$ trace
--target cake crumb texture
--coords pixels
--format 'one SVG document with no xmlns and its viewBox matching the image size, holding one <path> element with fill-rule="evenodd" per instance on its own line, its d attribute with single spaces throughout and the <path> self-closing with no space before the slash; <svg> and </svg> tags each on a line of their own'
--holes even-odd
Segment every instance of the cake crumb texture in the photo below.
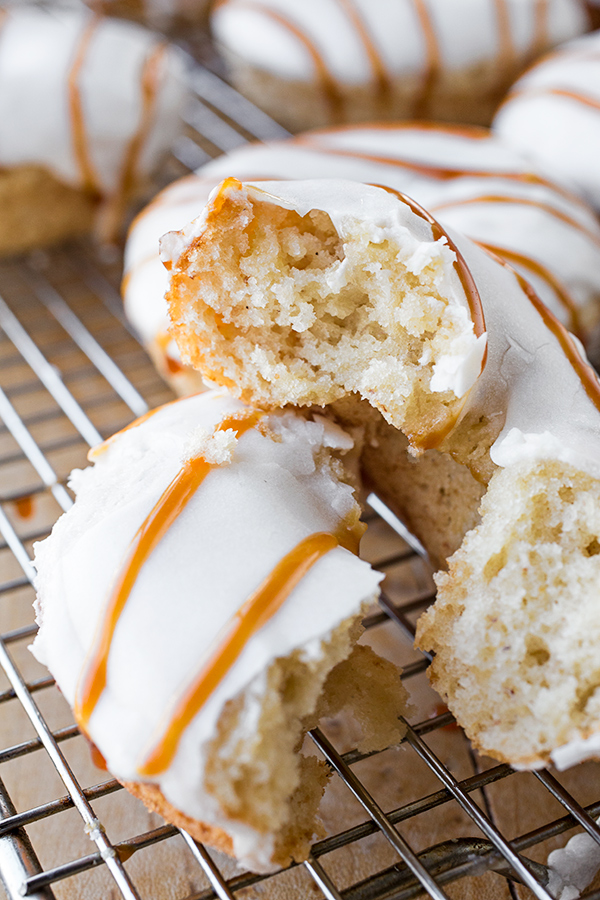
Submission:
<svg viewBox="0 0 600 900">
<path fill-rule="evenodd" d="M 437 574 L 438 601 L 418 622 L 417 643 L 424 650 L 436 653 L 431 669 L 432 681 L 479 750 L 520 767 L 540 767 L 547 762 L 553 749 L 596 733 L 600 719 L 600 668 L 597 650 L 600 639 L 600 610 L 597 603 L 600 580 L 600 481 L 566 464 L 550 461 L 498 470 L 481 505 L 482 523 L 468 534 L 462 546 L 451 559 L 448 572 Z"/>
</svg>

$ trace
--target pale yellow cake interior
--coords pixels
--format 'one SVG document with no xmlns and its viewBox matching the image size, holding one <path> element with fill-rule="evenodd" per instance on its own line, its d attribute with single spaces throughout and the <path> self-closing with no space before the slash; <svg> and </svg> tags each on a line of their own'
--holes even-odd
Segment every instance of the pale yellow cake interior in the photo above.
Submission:
<svg viewBox="0 0 600 900">
<path fill-rule="evenodd" d="M 417 639 L 420 646 L 437 654 L 431 668 L 432 679 L 477 745 L 490 754 L 527 767 L 547 761 L 552 749 L 597 730 L 600 717 L 600 606 L 597 599 L 600 583 L 600 481 L 566 464 L 551 461 L 521 464 L 495 473 L 482 504 L 482 523 L 468 534 L 460 550 L 451 559 L 448 573 L 438 574 L 438 600 L 419 622 Z"/>
<path fill-rule="evenodd" d="M 444 262 L 438 255 L 416 276 L 403 261 L 403 248 L 393 239 L 373 243 L 367 227 L 358 222 L 349 239 L 342 243 L 327 213 L 313 210 L 304 216 L 238 190 L 216 198 L 202 236 L 187 249 L 174 270 L 169 297 L 174 333 L 184 359 L 252 403 L 270 407 L 290 404 L 323 406 L 348 395 L 366 398 L 390 422 L 405 432 L 417 446 L 433 445 L 455 419 L 461 405 L 452 390 L 433 391 L 430 384 L 436 363 L 465 340 L 465 325 L 439 289 Z"/>
</svg>

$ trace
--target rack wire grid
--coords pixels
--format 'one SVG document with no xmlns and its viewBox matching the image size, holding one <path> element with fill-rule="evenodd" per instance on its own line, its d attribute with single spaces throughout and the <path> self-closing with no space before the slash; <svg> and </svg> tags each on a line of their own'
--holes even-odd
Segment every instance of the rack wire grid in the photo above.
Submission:
<svg viewBox="0 0 600 900">
<path fill-rule="evenodd" d="M 119 293 L 120 259 L 102 260 L 85 241 L 72 247 L 0 263 L 0 554 L 0 737 L 0 874 L 7 898 L 170 898 L 180 900 L 324 896 L 330 900 L 398 900 L 424 894 L 437 898 L 549 898 L 547 856 L 577 828 L 600 845 L 600 795 L 597 764 L 587 763 L 558 777 L 548 771 L 521 773 L 478 757 L 426 681 L 427 658 L 412 649 L 415 617 L 434 599 L 431 572 L 391 513 L 372 495 L 365 555 L 386 574 L 384 596 L 365 623 L 369 640 L 381 653 L 401 663 L 413 706 L 403 746 L 368 755 L 354 750 L 352 726 L 342 720 L 330 722 L 327 734 L 317 728 L 310 736 L 334 772 L 322 809 L 329 836 L 315 842 L 309 860 L 272 876 L 251 874 L 148 812 L 113 779 L 93 765 L 87 747 L 53 681 L 26 649 L 34 634 L 31 547 L 73 502 L 65 481 L 72 467 L 85 464 L 86 450 L 152 407 L 172 398 L 124 318 Z M 177 145 L 168 171 L 171 179 L 248 140 L 282 137 L 284 130 L 239 95 L 208 67 L 194 66 L 194 97 L 186 117 L 188 129 Z M 587 888 L 586 899 L 600 898 L 600 890 Z"/>
</svg>

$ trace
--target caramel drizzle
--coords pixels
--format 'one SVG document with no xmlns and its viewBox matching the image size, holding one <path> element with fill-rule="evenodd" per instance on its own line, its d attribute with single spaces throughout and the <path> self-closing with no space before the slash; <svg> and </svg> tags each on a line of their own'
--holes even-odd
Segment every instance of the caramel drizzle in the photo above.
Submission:
<svg viewBox="0 0 600 900">
<path fill-rule="evenodd" d="M 415 99 L 413 110 L 413 117 L 418 119 L 426 117 L 439 75 L 441 67 L 441 54 L 431 14 L 427 8 L 425 0 L 413 0 L 415 11 L 419 20 L 425 44 L 425 52 L 426 56 L 421 87 Z"/>
<path fill-rule="evenodd" d="M 79 681 L 74 708 L 75 717 L 82 730 L 86 733 L 90 718 L 106 686 L 108 658 L 115 629 L 140 572 L 147 559 L 185 508 L 213 467 L 200 455 L 186 461 L 177 475 L 171 482 L 138 530 L 113 588 L 96 635 L 93 647 L 85 664 Z M 247 431 L 254 427 L 263 414 L 258 411 L 250 410 L 228 416 L 217 426 L 216 431 L 233 430 L 238 438 Z"/>
<path fill-rule="evenodd" d="M 101 192 L 91 159 L 88 137 L 85 125 L 85 119 L 79 83 L 79 79 L 89 45 L 94 34 L 100 23 L 100 17 L 94 14 L 82 32 L 69 74 L 67 83 L 72 134 L 72 142 L 75 159 L 81 175 L 84 190 L 100 197 Z"/>
<path fill-rule="evenodd" d="M 295 588 L 317 561 L 339 545 L 337 537 L 330 533 L 322 532 L 313 534 L 303 540 L 279 562 L 258 588 L 249 597 L 223 629 L 208 652 L 206 661 L 194 680 L 172 710 L 166 727 L 152 749 L 138 768 L 139 775 L 146 777 L 155 777 L 168 768 L 176 754 L 183 733 L 240 656 L 249 640 L 272 618 Z"/>
<path fill-rule="evenodd" d="M 564 326 L 556 318 L 539 298 L 531 284 L 507 262 L 488 248 L 484 248 L 492 258 L 512 272 L 523 291 L 548 329 L 556 339 L 572 367 L 580 380 L 589 399 L 600 413 L 600 385 L 597 374 L 591 366 L 584 361 L 572 337 Z"/>
<path fill-rule="evenodd" d="M 394 195 L 403 203 L 407 205 L 418 216 L 423 219 L 430 225 L 434 240 L 445 239 L 449 248 L 454 252 L 456 258 L 453 264 L 466 296 L 475 336 L 479 337 L 485 333 L 485 320 L 480 295 L 470 270 L 462 254 L 454 242 L 436 219 L 421 206 L 409 197 L 396 189 L 383 185 L 372 185 Z M 485 358 L 483 359 L 482 368 L 485 364 Z"/>
<path fill-rule="evenodd" d="M 512 31 L 509 12 L 506 0 L 494 0 L 494 4 L 496 13 L 498 42 L 498 50 L 497 63 L 499 71 L 502 72 L 509 70 L 514 66 L 515 54 L 515 48 L 513 40 Z"/>
<path fill-rule="evenodd" d="M 342 121 L 344 117 L 344 103 L 341 89 L 335 77 L 330 71 L 322 55 L 312 39 L 292 20 L 280 13 L 252 0 L 242 0 L 237 6 L 253 10 L 276 22 L 292 34 L 307 51 L 311 58 L 320 88 L 323 99 L 329 111 L 329 118 L 332 123 Z M 215 6 L 225 5 L 223 0 Z"/>
<path fill-rule="evenodd" d="M 356 7 L 354 0 L 337 0 L 343 8 L 347 16 L 351 21 L 362 43 L 368 58 L 373 74 L 376 87 L 377 100 L 384 111 L 388 108 L 391 100 L 391 80 L 384 60 L 362 16 Z"/>
<path fill-rule="evenodd" d="M 378 121 L 370 122 L 362 127 L 367 130 L 410 130 L 445 132 L 478 140 L 490 140 L 491 136 L 490 129 L 483 126 L 471 125 L 466 124 L 462 125 L 443 122 L 425 121 L 413 122 Z M 314 129 L 309 132 L 297 135 L 292 138 L 286 139 L 285 143 L 306 143 L 325 135 L 357 130 L 356 122 L 326 128 Z"/>
<path fill-rule="evenodd" d="M 533 39 L 531 47 L 530 56 L 534 58 L 540 55 L 549 43 L 548 25 L 549 21 L 549 4 L 548 0 L 536 0 L 534 15 L 534 30 Z"/>
<path fill-rule="evenodd" d="M 507 248 L 481 242 L 477 242 L 483 249 L 490 251 L 499 258 L 522 267 L 535 274 L 548 284 L 555 294 L 559 302 L 569 315 L 569 327 L 580 339 L 583 334 L 577 305 L 569 293 L 551 271 L 534 259 Z"/>
<path fill-rule="evenodd" d="M 155 47 L 144 63 L 140 84 L 142 105 L 139 123 L 126 148 L 116 190 L 106 207 L 103 228 L 105 235 L 109 240 L 115 238 L 124 214 L 124 209 L 134 190 L 137 181 L 136 174 L 138 170 L 140 157 L 153 125 L 156 108 L 156 101 L 159 91 L 164 58 L 168 49 L 167 45 L 163 43 Z"/>
<path fill-rule="evenodd" d="M 416 161 L 374 154 L 343 148 L 322 146 L 318 141 L 319 133 L 293 139 L 293 143 L 304 145 L 329 155 L 353 158 L 366 161 L 398 168 L 406 169 L 436 180 L 449 180 L 467 177 L 495 178 L 523 183 L 537 184 L 548 188 L 589 211 L 585 203 L 572 195 L 569 191 L 555 184 L 550 180 L 531 172 L 515 172 L 498 170 L 468 169 L 449 168 L 431 163 L 420 163 Z M 419 129 L 423 128 L 423 123 L 419 123 Z M 433 129 L 439 130 L 434 124 Z M 393 125 L 389 127 L 398 128 Z"/>
<path fill-rule="evenodd" d="M 580 94 L 576 91 L 572 91 L 565 88 L 541 87 L 528 87 L 526 86 L 518 90 L 512 91 L 500 106 L 500 109 L 509 104 L 514 100 L 524 97 L 563 97 L 567 100 L 573 100 L 583 106 L 587 106 L 591 109 L 600 109 L 600 100 L 595 97 L 591 97 L 586 94 Z"/>
<path fill-rule="evenodd" d="M 546 212 L 552 217 L 563 222 L 582 234 L 593 243 L 600 246 L 600 235 L 593 232 L 584 225 L 550 204 L 530 198 L 526 198 L 509 195 L 480 195 L 433 205 L 432 209 L 436 211 L 472 204 L 485 203 L 497 204 L 502 203 L 516 205 L 536 207 Z"/>
</svg>

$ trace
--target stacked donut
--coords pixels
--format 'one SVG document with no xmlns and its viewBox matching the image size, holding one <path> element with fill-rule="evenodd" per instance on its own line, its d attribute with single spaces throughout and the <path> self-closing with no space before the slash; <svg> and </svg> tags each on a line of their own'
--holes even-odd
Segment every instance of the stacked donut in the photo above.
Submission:
<svg viewBox="0 0 600 900">
<path fill-rule="evenodd" d="M 138 25 L 97 17 L 83 9 L 17 6 L 2 11 L 0 25 L 0 116 L 3 124 L 0 140 L 0 253 L 18 252 L 34 246 L 48 244 L 93 230 L 104 239 L 114 239 L 130 202 L 148 189 L 149 181 L 181 129 L 180 113 L 187 93 L 184 60 L 178 51 Z"/>
<path fill-rule="evenodd" d="M 425 118 L 449 121 L 488 124 L 498 103 L 522 69 L 545 49 L 583 33 L 588 23 L 583 4 L 576 0 L 400 0 L 307 0 L 301 4 L 292 0 L 221 0 L 215 4 L 211 18 L 213 30 L 238 88 L 292 130 L 377 119 Z"/>
</svg>

